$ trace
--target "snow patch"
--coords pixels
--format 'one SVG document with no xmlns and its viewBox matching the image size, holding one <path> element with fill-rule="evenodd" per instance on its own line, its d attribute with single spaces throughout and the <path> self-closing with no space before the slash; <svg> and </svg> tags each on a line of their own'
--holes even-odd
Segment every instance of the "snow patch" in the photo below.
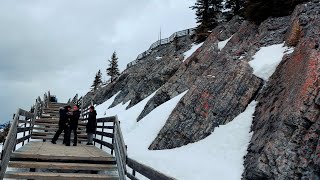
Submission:
<svg viewBox="0 0 320 180">
<path fill-rule="evenodd" d="M 252 134 L 250 132 L 253 116 L 257 102 L 253 101 L 244 112 L 239 115 L 232 121 L 226 125 L 222 125 L 216 128 L 214 132 L 209 136 L 201 141 L 178 148 L 166 150 L 149 151 L 147 148 L 151 139 L 155 137 L 156 132 L 152 132 L 152 126 L 157 126 L 157 123 L 151 121 L 143 123 L 134 131 L 125 138 L 128 144 L 129 156 L 134 159 L 135 159 L 164 173 L 179 179 L 189 180 L 200 179 L 238 180 L 240 179 L 244 169 L 243 165 L 244 161 L 243 157 L 247 154 L 247 150 Z M 148 130 L 148 134 L 144 132 Z M 157 117 L 155 113 L 154 117 Z"/>
<path fill-rule="evenodd" d="M 280 43 L 282 44 L 277 44 L 265 47 L 262 47 L 253 57 L 253 61 L 252 59 L 249 63 L 250 65 L 253 69 L 253 74 L 261 78 L 266 81 L 268 80 L 270 76 L 274 73 L 277 67 L 282 60 L 282 59 L 285 54 L 289 54 L 293 52 L 295 48 L 291 48 L 284 46 L 284 43 Z"/>
<path fill-rule="evenodd" d="M 233 34 L 231 37 L 223 41 L 220 41 L 218 44 L 218 49 L 221 50 L 222 50 L 233 36 Z"/>
<path fill-rule="evenodd" d="M 199 43 L 201 44 L 192 44 L 192 45 L 191 49 L 185 52 L 184 54 L 184 58 L 183 62 L 194 53 L 197 49 L 203 45 L 203 43 Z"/>
<path fill-rule="evenodd" d="M 163 58 L 159 56 L 158 56 L 157 55 L 156 60 L 159 60 Z"/>
</svg>

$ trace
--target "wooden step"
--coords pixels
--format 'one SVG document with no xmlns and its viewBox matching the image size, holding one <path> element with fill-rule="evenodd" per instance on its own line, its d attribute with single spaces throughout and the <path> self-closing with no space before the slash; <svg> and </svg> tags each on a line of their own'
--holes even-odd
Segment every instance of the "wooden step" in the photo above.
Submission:
<svg viewBox="0 0 320 180">
<path fill-rule="evenodd" d="M 13 152 L 10 159 L 12 161 L 28 161 L 47 162 L 67 162 L 74 163 L 75 160 L 78 163 L 83 163 L 102 164 L 115 164 L 115 157 L 112 156 L 108 157 L 96 156 L 86 157 L 76 156 L 76 152 L 75 153 L 75 156 L 68 156 L 60 155 L 34 154 L 19 152 Z M 65 148 L 72 148 L 76 151 L 77 149 L 77 147 L 72 146 L 72 143 L 71 146 Z"/>
<path fill-rule="evenodd" d="M 58 123 L 39 123 L 37 122 L 33 125 L 40 126 L 45 126 L 48 127 L 46 126 L 51 127 L 58 127 Z M 83 127 L 86 126 L 86 123 L 80 123 L 79 122 L 78 127 L 81 126 Z"/>
<path fill-rule="evenodd" d="M 36 131 L 32 131 L 35 132 L 42 132 L 46 131 L 47 132 L 56 132 L 58 129 L 58 127 L 49 128 L 43 127 L 33 127 L 34 130 L 38 130 Z M 78 126 L 78 132 L 86 133 L 84 132 L 86 132 L 86 128 L 85 127 L 79 128 Z"/>
<path fill-rule="evenodd" d="M 36 119 L 35 122 L 38 123 L 53 123 L 58 124 L 59 123 L 59 119 Z M 79 119 L 78 124 L 84 125 L 88 124 L 87 123 L 80 120 Z"/>
<path fill-rule="evenodd" d="M 59 114 L 42 114 L 42 118 L 59 118 L 60 117 Z"/>
<path fill-rule="evenodd" d="M 98 164 L 78 163 L 69 163 L 49 162 L 42 162 L 24 161 L 12 161 L 9 163 L 9 167 L 16 168 L 26 168 L 45 169 L 54 169 L 73 170 L 97 170 L 95 171 L 102 170 L 108 170 L 112 171 L 117 170 L 117 166 L 116 165 L 108 164 Z"/>
<path fill-rule="evenodd" d="M 40 172 L 19 172 L 9 171 L 5 173 L 5 178 L 12 179 L 32 179 L 39 180 L 37 179 L 54 180 L 81 180 L 97 180 L 101 179 L 108 180 L 117 180 L 120 178 L 117 176 L 101 174 L 93 174 L 73 173 L 60 173 Z"/>
<path fill-rule="evenodd" d="M 34 136 L 50 136 L 50 137 L 56 134 L 54 133 L 56 132 L 35 132 L 35 131 L 31 134 Z M 78 132 L 78 138 L 86 138 L 87 136 L 87 134 L 85 133 L 79 133 L 79 130 Z M 63 134 L 65 133 L 61 133 L 61 136 L 65 135 Z"/>
<path fill-rule="evenodd" d="M 43 111 L 45 112 L 50 111 L 59 112 L 60 108 L 44 108 Z"/>
<path fill-rule="evenodd" d="M 43 136 L 33 135 L 32 134 L 31 139 L 40 139 L 47 140 L 51 140 L 53 139 L 53 135 L 49 136 Z M 77 140 L 80 141 L 87 141 L 87 137 L 85 136 L 83 137 L 78 137 Z M 59 140 L 63 140 L 63 135 L 60 135 L 58 139 Z M 73 138 L 70 139 L 73 140 Z"/>
</svg>

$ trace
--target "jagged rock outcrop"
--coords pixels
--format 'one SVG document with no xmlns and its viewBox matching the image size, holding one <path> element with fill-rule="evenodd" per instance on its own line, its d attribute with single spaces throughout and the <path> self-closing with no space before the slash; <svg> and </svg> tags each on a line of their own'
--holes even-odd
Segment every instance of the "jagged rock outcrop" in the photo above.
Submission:
<svg viewBox="0 0 320 180">
<path fill-rule="evenodd" d="M 202 61 L 211 62 L 208 68 L 202 75 L 197 77 L 197 79 L 189 91 L 176 107 L 170 116 L 167 122 L 151 145 L 149 149 L 163 149 L 179 147 L 183 145 L 203 139 L 212 133 L 215 127 L 228 123 L 243 111 L 247 106 L 256 96 L 262 85 L 262 80 L 252 74 L 252 69 L 248 63 L 256 52 L 260 47 L 283 43 L 285 39 L 285 34 L 289 25 L 289 17 L 282 17 L 284 18 L 271 19 L 258 26 L 245 21 L 241 25 L 224 48 L 214 56 L 206 56 L 202 57 Z M 218 35 L 213 33 L 205 42 L 212 45 L 202 47 L 201 51 L 208 53 L 217 51 L 217 49 L 210 47 L 217 47 L 218 39 Z"/>
<path fill-rule="evenodd" d="M 257 105 L 252 130 L 254 132 L 245 162 L 245 166 L 244 179 L 309 179 L 320 179 L 320 104 L 319 100 L 320 94 L 319 80 L 320 60 L 320 53 L 319 49 L 320 39 L 320 7 L 318 3 L 306 3 L 308 4 L 298 6 L 292 15 L 290 21 L 293 29 L 293 24 L 298 21 L 301 27 L 301 31 L 298 43 L 293 54 L 285 57 L 263 90 L 258 97 L 259 104 Z M 289 29 L 288 34 L 295 30 Z"/>
<path fill-rule="evenodd" d="M 235 17 L 229 22 L 214 29 L 211 35 L 197 51 L 185 61 L 183 65 L 180 66 L 175 75 L 170 78 L 167 83 L 164 84 L 155 95 L 147 104 L 143 111 L 137 119 L 140 120 L 157 107 L 167 101 L 181 93 L 191 88 L 195 83 L 196 79 L 200 76 L 212 65 L 214 60 L 219 55 L 219 50 L 216 44 L 212 43 L 227 39 L 235 33 L 243 20 L 242 20 L 239 16 Z"/>
<path fill-rule="evenodd" d="M 154 92 L 158 89 L 170 79 L 175 73 L 178 69 L 182 62 L 183 57 L 183 53 L 190 49 L 191 45 L 193 42 L 190 36 L 178 37 L 177 50 L 174 43 L 162 45 L 152 50 L 150 54 L 142 59 L 136 64 L 128 68 L 122 72 L 118 79 L 104 87 L 99 90 L 94 94 L 91 92 L 84 97 L 85 101 L 84 106 L 88 106 L 92 99 L 95 104 L 100 104 L 107 100 L 118 92 L 121 92 L 116 96 L 115 100 L 111 106 L 112 107 L 120 103 L 125 103 L 130 101 L 128 108 L 133 106 Z"/>
</svg>

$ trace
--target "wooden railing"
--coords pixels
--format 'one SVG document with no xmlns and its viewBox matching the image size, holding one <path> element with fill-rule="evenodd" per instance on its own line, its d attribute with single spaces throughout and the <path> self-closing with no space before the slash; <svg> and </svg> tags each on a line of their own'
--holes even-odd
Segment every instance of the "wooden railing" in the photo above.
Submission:
<svg viewBox="0 0 320 180">
<path fill-rule="evenodd" d="M 109 117 L 101 118 L 97 119 L 97 130 L 94 139 L 94 143 L 96 146 L 100 146 L 100 149 L 104 149 L 103 147 L 110 148 L 112 156 L 114 154 L 116 158 L 117 166 L 120 180 L 125 180 L 126 177 L 132 180 L 140 180 L 136 176 L 136 172 L 147 178 L 153 180 L 153 179 L 162 180 L 174 180 L 174 178 L 168 176 L 150 167 L 136 161 L 128 157 L 125 143 L 122 134 L 120 126 L 120 122 L 116 116 L 111 116 L 113 117 Z M 129 167 L 133 172 L 128 172 Z M 109 138 L 109 143 L 108 141 L 104 138 Z M 113 132 L 106 132 L 108 130 Z"/>
<path fill-rule="evenodd" d="M 9 131 L 6 138 L 5 142 L 2 148 L 1 158 L 0 169 L 0 179 L 3 179 L 11 156 L 12 152 L 16 150 L 16 146 L 20 144 L 21 142 L 21 146 L 24 146 L 25 142 L 26 141 L 30 141 L 31 136 L 34 123 L 35 119 L 37 116 L 38 112 L 38 108 L 35 108 L 34 113 L 31 113 L 22 109 L 18 109 L 15 115 Z M 36 106 L 34 107 L 38 107 L 38 102 L 36 102 Z M 17 136 L 21 134 L 22 133 L 21 137 Z"/>
<path fill-rule="evenodd" d="M 142 53 L 137 56 L 136 60 L 133 61 L 127 64 L 127 68 L 128 68 L 136 64 L 143 58 L 150 54 L 153 49 L 162 45 L 164 45 L 174 41 L 175 38 L 181 37 L 194 34 L 195 30 L 195 28 L 191 28 L 189 29 L 188 29 L 176 32 L 172 34 L 169 38 L 161 39 L 157 41 L 152 44 L 151 45 L 148 50 Z"/>
</svg>

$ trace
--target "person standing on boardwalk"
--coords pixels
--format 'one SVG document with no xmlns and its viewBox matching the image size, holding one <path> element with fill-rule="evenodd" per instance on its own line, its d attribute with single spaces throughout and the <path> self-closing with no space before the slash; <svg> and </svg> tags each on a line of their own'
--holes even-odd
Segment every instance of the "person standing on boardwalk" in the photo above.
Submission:
<svg viewBox="0 0 320 180">
<path fill-rule="evenodd" d="M 58 138 L 62 132 L 63 130 L 64 132 L 64 137 L 63 142 L 65 142 L 67 141 L 68 131 L 69 116 L 68 113 L 71 109 L 71 106 L 65 106 L 64 108 L 60 108 L 59 113 L 59 124 L 58 129 L 53 138 L 51 141 L 55 145 Z"/>
<path fill-rule="evenodd" d="M 94 106 L 90 106 L 89 111 L 88 121 L 86 126 L 86 130 L 88 141 L 87 145 L 93 145 L 93 135 L 96 131 L 96 118 L 97 114 L 94 108 Z"/>
<path fill-rule="evenodd" d="M 77 146 L 77 133 L 78 123 L 80 116 L 81 112 L 79 111 L 79 107 L 80 106 L 76 105 L 73 108 L 73 110 L 72 114 L 70 118 L 70 122 L 69 126 L 68 137 L 66 144 L 66 146 L 70 146 L 71 131 L 72 132 L 73 130 L 74 137 L 73 146 Z"/>
</svg>

